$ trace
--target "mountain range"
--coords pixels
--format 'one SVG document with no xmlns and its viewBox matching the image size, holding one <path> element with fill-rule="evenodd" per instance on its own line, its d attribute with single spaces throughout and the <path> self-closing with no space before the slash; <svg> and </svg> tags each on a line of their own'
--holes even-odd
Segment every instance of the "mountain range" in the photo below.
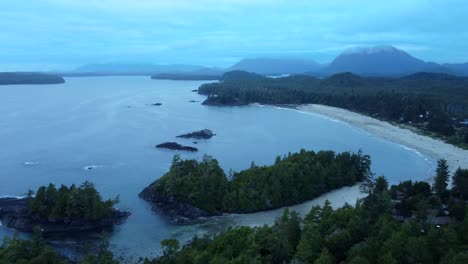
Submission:
<svg viewBox="0 0 468 264">
<path fill-rule="evenodd" d="M 61 73 L 66 76 L 111 75 L 143 75 L 166 74 L 201 75 L 221 76 L 224 72 L 240 70 L 264 75 L 301 74 L 307 73 L 308 75 L 325 76 L 343 72 L 349 72 L 360 75 L 367 76 L 400 76 L 412 74 L 418 72 L 425 72 L 446 73 L 454 75 L 463 75 L 468 76 L 468 63 L 460 64 L 440 64 L 432 62 L 427 62 L 417 58 L 402 50 L 391 46 L 376 46 L 372 47 L 359 47 L 346 50 L 340 54 L 329 64 L 320 64 L 312 60 L 306 59 L 274 58 L 255 58 L 243 59 L 231 66 L 225 69 L 207 67 L 196 65 L 171 64 L 167 65 L 111 63 L 103 64 L 88 64 L 69 72 Z"/>
</svg>

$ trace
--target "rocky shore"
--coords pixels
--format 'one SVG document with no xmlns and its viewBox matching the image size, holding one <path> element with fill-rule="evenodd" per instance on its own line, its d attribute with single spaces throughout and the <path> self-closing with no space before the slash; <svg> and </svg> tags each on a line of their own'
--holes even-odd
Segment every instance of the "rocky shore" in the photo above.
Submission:
<svg viewBox="0 0 468 264">
<path fill-rule="evenodd" d="M 139 197 L 150 203 L 152 207 L 153 211 L 164 214 L 168 219 L 171 223 L 178 225 L 186 225 L 200 223 L 207 221 L 208 217 L 214 216 L 221 215 L 221 213 L 215 214 L 211 214 L 199 208 L 183 203 L 179 202 L 173 197 L 165 196 L 155 193 L 153 187 L 153 183 L 151 185 L 145 188 L 139 195 Z"/>
<path fill-rule="evenodd" d="M 124 211 L 114 210 L 111 217 L 98 220 L 77 219 L 71 220 L 60 220 L 60 221 L 49 218 L 50 219 L 41 219 L 35 216 L 29 215 L 28 204 L 28 198 L 0 198 L 0 220 L 3 226 L 16 229 L 20 231 L 28 232 L 32 232 L 36 226 L 39 226 L 44 233 L 75 232 L 98 230 L 104 228 L 111 227 L 114 225 L 123 223 L 130 214 L 130 212 Z"/>
</svg>

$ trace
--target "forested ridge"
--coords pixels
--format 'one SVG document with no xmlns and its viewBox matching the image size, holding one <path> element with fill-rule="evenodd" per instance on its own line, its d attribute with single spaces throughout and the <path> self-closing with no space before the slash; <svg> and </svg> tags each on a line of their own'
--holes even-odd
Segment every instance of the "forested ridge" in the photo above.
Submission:
<svg viewBox="0 0 468 264">
<path fill-rule="evenodd" d="M 206 156 L 199 162 L 195 160 L 181 160 L 179 156 L 175 156 L 169 171 L 152 185 L 153 191 L 162 196 L 173 197 L 179 202 L 189 204 L 210 213 L 223 212 L 230 212 L 245 213 L 271 209 L 303 202 L 314 198 L 328 191 L 345 186 L 350 186 L 366 178 L 370 173 L 370 158 L 362 153 L 352 153 L 348 152 L 338 153 L 331 151 L 321 151 L 317 152 L 302 150 L 298 153 L 290 154 L 283 157 L 278 156 L 274 164 L 270 166 L 256 166 L 253 162 L 250 168 L 239 172 L 230 172 L 227 176 L 219 165 L 216 159 Z"/>
<path fill-rule="evenodd" d="M 451 143 L 466 147 L 468 146 L 468 121 L 468 102 L 468 78 L 434 73 L 418 73 L 399 78 L 371 77 L 362 77 L 349 73 L 343 73 L 320 79 L 304 75 L 299 75 L 280 78 L 269 78 L 241 72 L 225 73 L 222 82 L 205 84 L 198 89 L 199 93 L 209 96 L 203 104 L 212 105 L 243 105 L 251 103 L 272 104 L 320 104 L 343 108 L 358 112 L 381 119 L 414 126 L 424 131 L 443 137 Z"/>
</svg>

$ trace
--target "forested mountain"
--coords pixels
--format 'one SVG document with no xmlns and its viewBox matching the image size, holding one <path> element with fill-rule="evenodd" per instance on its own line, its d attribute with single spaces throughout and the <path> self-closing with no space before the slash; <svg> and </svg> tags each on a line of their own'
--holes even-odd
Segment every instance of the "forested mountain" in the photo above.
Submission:
<svg viewBox="0 0 468 264">
<path fill-rule="evenodd" d="M 400 76 L 423 71 L 430 72 L 450 72 L 450 70 L 438 64 L 423 61 L 414 57 L 407 53 L 392 46 L 374 46 L 376 47 L 362 48 L 355 48 L 347 50 L 335 58 L 330 65 L 325 68 L 324 72 L 331 74 L 345 72 L 351 72 L 355 74 L 370 76 Z"/>
<path fill-rule="evenodd" d="M 268 58 L 254 58 L 250 59 L 243 59 L 230 67 L 225 71 L 230 71 L 239 70 L 251 72 L 264 75 L 281 74 L 299 74 L 311 71 L 319 71 L 323 66 L 312 60 L 294 59 Z"/>
<path fill-rule="evenodd" d="M 468 141 L 468 130 L 464 122 L 468 119 L 468 78 L 436 73 L 427 73 L 421 72 L 399 78 L 381 77 L 363 77 L 350 73 L 341 73 L 322 79 L 301 75 L 278 78 L 238 78 L 216 83 L 204 84 L 198 89 L 199 93 L 209 96 L 203 104 L 210 105 L 242 105 L 251 103 L 272 104 L 320 104 L 344 108 L 385 120 L 411 125 L 428 132 L 443 137 L 452 143 L 467 147 Z M 243 74 L 236 73 L 237 77 Z"/>
</svg>

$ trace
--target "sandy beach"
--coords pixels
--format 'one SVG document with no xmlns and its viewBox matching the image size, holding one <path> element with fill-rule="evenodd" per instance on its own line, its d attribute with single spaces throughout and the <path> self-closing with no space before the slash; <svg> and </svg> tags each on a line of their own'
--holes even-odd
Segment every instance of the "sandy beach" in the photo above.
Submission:
<svg viewBox="0 0 468 264">
<path fill-rule="evenodd" d="M 418 151 L 420 153 L 436 160 L 444 158 L 447 160 L 451 172 L 454 172 L 459 166 L 468 170 L 468 151 L 446 143 L 442 141 L 418 134 L 410 130 L 398 127 L 387 122 L 382 121 L 363 115 L 354 112 L 339 108 L 321 105 L 310 104 L 308 105 L 302 105 L 297 107 L 298 110 L 310 113 L 318 114 L 330 118 L 344 122 L 390 141 Z"/>
</svg>

